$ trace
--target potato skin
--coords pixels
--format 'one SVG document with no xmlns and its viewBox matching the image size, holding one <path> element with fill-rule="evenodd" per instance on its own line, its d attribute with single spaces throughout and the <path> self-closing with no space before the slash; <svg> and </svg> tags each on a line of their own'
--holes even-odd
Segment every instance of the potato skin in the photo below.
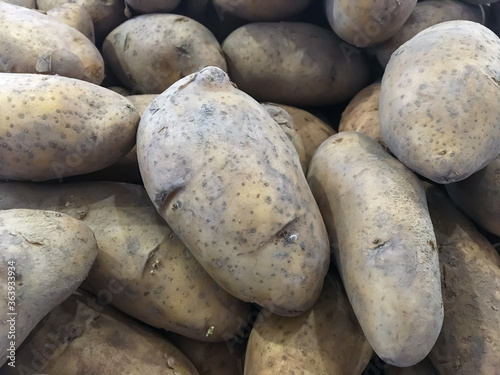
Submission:
<svg viewBox="0 0 500 375">
<path fill-rule="evenodd" d="M 430 27 L 421 32 L 404 44 L 392 55 L 382 79 L 379 110 L 381 131 L 384 141 L 397 158 L 417 173 L 437 183 L 449 183 L 462 180 L 489 164 L 500 152 L 500 94 L 498 80 L 500 73 L 500 40 L 492 31 L 477 23 L 469 21 L 447 21 Z"/>
<path fill-rule="evenodd" d="M 426 204 L 424 191 L 418 179 L 403 165 L 391 156 L 374 140 L 359 132 L 341 132 L 327 139 L 317 150 L 309 167 L 308 182 L 322 212 L 346 291 L 363 331 L 375 352 L 387 363 L 401 367 L 413 365 L 425 358 L 434 344 L 441 328 L 443 317 L 438 257 L 435 247 L 435 237 Z"/>
<path fill-rule="evenodd" d="M 312 24 L 293 22 L 264 22 L 245 25 L 232 32 L 223 42 L 222 48 L 226 56 L 229 75 L 239 88 L 257 100 L 264 102 L 271 102 L 303 107 L 335 104 L 351 97 L 368 83 L 369 77 L 368 64 L 363 53 L 348 54 L 342 41 L 331 31 Z"/>
<path fill-rule="evenodd" d="M 462 210 L 476 223 L 488 231 L 500 237 L 500 154 L 488 166 L 473 174 L 466 179 L 458 182 L 446 185 L 446 190 L 455 204 Z"/>
<path fill-rule="evenodd" d="M 493 246 L 479 233 L 475 227 L 438 188 L 429 184 L 426 188 L 428 204 L 436 235 L 441 269 L 442 287 L 445 317 L 442 329 L 438 339 L 429 356 L 440 375 L 457 375 L 498 374 L 500 360 L 500 312 L 500 257 Z"/>
<path fill-rule="evenodd" d="M 371 358 L 373 351 L 361 330 L 344 291 L 339 276 L 333 273 L 327 275 L 322 292 L 317 302 L 311 309 L 296 317 L 280 317 L 265 310 L 261 311 L 251 332 L 247 346 L 245 362 L 245 375 L 303 374 L 326 375 L 361 374 Z"/>
<path fill-rule="evenodd" d="M 254 22 L 263 21 L 281 21 L 298 14 L 308 6 L 311 2 L 311 0 L 296 0 L 292 1 L 284 0 L 276 0 L 272 1 L 260 0 L 214 0 L 214 5 L 219 8 L 223 14 L 226 12 L 246 20 Z"/>
<path fill-rule="evenodd" d="M 18 209 L 0 210 L 0 272 L 1 278 L 0 289 L 5 297 L 0 298 L 0 313 L 5 317 L 0 326 L 0 367 L 7 361 L 7 355 L 11 340 L 8 336 L 10 324 L 7 322 L 8 312 L 12 312 L 7 298 L 9 289 L 7 282 L 12 266 L 15 273 L 15 308 L 16 316 L 15 339 L 16 347 L 20 346 L 30 332 L 49 311 L 70 296 L 78 287 L 86 277 L 97 255 L 97 245 L 93 234 L 89 227 L 75 219 L 60 213 L 49 211 Z"/>
<path fill-rule="evenodd" d="M 107 182 L 85 182 L 60 184 L 10 183 L 1 183 L 0 209 L 17 208 L 42 208 L 62 212 L 80 220 L 91 228 L 95 234 L 99 251 L 96 261 L 82 287 L 98 296 L 103 303 L 111 305 L 151 326 L 178 333 L 198 340 L 215 342 L 233 338 L 245 324 L 250 314 L 249 305 L 228 294 L 215 283 L 158 214 L 142 186 L 131 184 Z"/>
<path fill-rule="evenodd" d="M 160 214 L 217 283 L 230 293 L 245 301 L 254 302 L 278 314 L 295 315 L 310 308 L 319 295 L 329 262 L 328 240 L 321 216 L 303 174 L 297 154 L 288 138 L 258 102 L 234 87 L 225 73 L 216 67 L 208 67 L 177 82 L 155 99 L 142 117 L 137 134 L 137 148 L 139 164 L 145 188 Z"/>
<path fill-rule="evenodd" d="M 76 29 L 86 36 L 92 43 L 95 43 L 94 27 L 91 16 L 87 10 L 83 7 L 77 4 L 71 3 L 66 3 L 54 8 L 53 8 L 46 12 L 47 15 Z"/>
<path fill-rule="evenodd" d="M 129 88 L 133 94 L 157 94 L 161 93 L 176 81 L 207 66 L 216 66 L 226 71 L 226 63 L 219 43 L 210 31 L 203 25 L 187 17 L 174 14 L 145 14 L 131 19 L 125 22 L 112 31 L 106 38 L 103 44 L 102 51 L 105 60 L 125 87 Z"/>
<path fill-rule="evenodd" d="M 132 148 L 139 119 L 139 115 L 127 99 L 114 92 L 90 83 L 65 77 L 15 73 L 2 73 L 0 77 L 0 102 L 6 103 L 5 116 L 0 117 L 0 163 L 0 180 L 23 180 L 40 181 L 87 173 L 101 169 L 114 163 Z"/>
<path fill-rule="evenodd" d="M 97 84 L 101 83 L 104 78 L 104 62 L 99 52 L 90 40 L 77 30 L 36 11 L 6 3 L 0 1 L 0 24 L 4 25 L 0 38 L 0 72 L 15 73 L 32 73 L 55 74 L 82 80 Z"/>
</svg>

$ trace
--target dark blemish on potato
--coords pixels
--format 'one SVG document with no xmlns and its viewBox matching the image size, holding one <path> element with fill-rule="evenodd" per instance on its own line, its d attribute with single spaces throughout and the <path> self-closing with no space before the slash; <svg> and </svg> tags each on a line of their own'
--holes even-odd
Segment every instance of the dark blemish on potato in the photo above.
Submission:
<svg viewBox="0 0 500 375">
<path fill-rule="evenodd" d="M 272 202 L 272 198 L 269 196 L 268 195 L 265 199 L 265 201 L 267 204 L 271 204 Z"/>
</svg>

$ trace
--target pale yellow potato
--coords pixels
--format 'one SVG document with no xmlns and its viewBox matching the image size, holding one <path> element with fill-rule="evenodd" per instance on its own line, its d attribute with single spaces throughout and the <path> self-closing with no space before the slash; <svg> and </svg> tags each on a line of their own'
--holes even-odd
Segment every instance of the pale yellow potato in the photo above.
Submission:
<svg viewBox="0 0 500 375">
<path fill-rule="evenodd" d="M 0 163 L 0 180 L 21 180 L 42 181 L 87 173 L 102 169 L 116 162 L 132 148 L 135 141 L 135 134 L 140 117 L 130 102 L 122 96 L 110 90 L 84 81 L 58 76 L 12 73 L 2 73 L 0 77 L 0 102 L 5 104 L 4 114 L 0 118 Z"/>
<path fill-rule="evenodd" d="M 142 186 L 130 184 L 107 182 L 85 182 L 60 184 L 10 183 L 0 184 L 0 209 L 15 208 L 40 208 L 58 211 L 79 219 L 93 230 L 99 249 L 96 262 L 82 288 L 94 293 L 105 304 L 109 304 L 149 325 L 200 340 L 213 342 L 232 339 L 245 325 L 250 313 L 250 306 L 225 292 L 210 277 L 158 214 Z"/>
<path fill-rule="evenodd" d="M 339 132 L 348 131 L 355 131 L 363 133 L 376 141 L 383 146 L 385 146 L 380 129 L 379 114 L 380 82 L 376 82 L 366 87 L 357 94 L 349 103 L 342 114 L 342 115 L 339 125 Z"/>
<path fill-rule="evenodd" d="M 500 152 L 500 93 L 498 81 L 500 74 L 500 39 L 492 31 L 476 22 L 466 21 L 447 21 L 427 28 L 398 48 L 387 65 L 381 84 L 379 114 L 382 137 L 393 154 L 413 171 L 437 183 L 449 183 L 462 180 L 489 164 Z"/>
<path fill-rule="evenodd" d="M 125 3 L 136 11 L 142 13 L 165 13 L 170 12 L 176 8 L 182 0 L 125 0 Z"/>
<path fill-rule="evenodd" d="M 214 0 L 214 4 L 222 14 L 228 13 L 243 19 L 254 22 L 265 21 L 281 21 L 296 15 L 303 11 L 313 1 L 309 0 L 296 0 L 292 1 L 284 0 L 274 0 L 270 1 L 264 0 Z"/>
<path fill-rule="evenodd" d="M 73 27 L 63 24 L 52 18 L 35 10 L 10 4 L 0 1 L 0 22 L 2 29 L 0 36 L 0 72 L 15 73 L 32 73 L 55 74 L 68 77 L 75 78 L 93 83 L 100 84 L 104 78 L 104 62 L 98 50 L 88 38 Z"/>
<path fill-rule="evenodd" d="M 123 85 L 130 90 L 132 94 L 157 94 L 161 93 L 176 81 L 207 66 L 216 66 L 226 71 L 226 63 L 219 43 L 210 31 L 203 25 L 187 17 L 174 14 L 145 14 L 128 20 L 113 30 L 106 38 L 103 44 L 102 51 L 105 60 L 113 72 Z"/>
<path fill-rule="evenodd" d="M 361 374 L 369 362 L 373 352 L 360 327 L 343 289 L 340 279 L 335 273 L 327 275 L 322 293 L 314 306 L 308 311 L 296 317 L 281 317 L 264 310 L 258 316 L 251 332 L 247 346 L 245 362 L 245 375 L 286 375 L 291 374 L 314 375 L 328 375 Z"/>
<path fill-rule="evenodd" d="M 72 294 L 87 276 L 88 272 L 96 257 L 98 249 L 94 235 L 90 228 L 76 219 L 60 213 L 51 211 L 20 209 L 0 210 L 0 290 L 2 294 L 0 301 L 0 313 L 3 317 L 0 323 L 0 367 L 6 362 L 12 362 L 18 366 L 16 350 L 45 315 Z M 4 375 L 3 368 L 0 372 Z"/>
<path fill-rule="evenodd" d="M 18 375 L 20 369 L 31 375 L 40 373 L 54 375 L 86 374 L 167 375 L 200 375 L 192 363 L 159 332 L 111 308 L 102 305 L 90 294 L 79 290 L 50 312 L 36 327 L 16 354 L 16 368 L 6 366 L 1 369 L 2 375 Z"/>
<path fill-rule="evenodd" d="M 329 254 L 327 234 L 319 211 L 302 172 L 298 155 L 288 137 L 257 101 L 234 87 L 226 73 L 215 67 L 208 67 L 177 82 L 155 99 L 142 116 L 137 135 L 137 154 L 145 188 L 160 214 L 218 284 L 230 293 L 244 301 L 254 302 L 278 314 L 296 315 L 310 308 L 318 298 L 329 263 Z"/>
<path fill-rule="evenodd" d="M 443 322 L 443 303 L 441 295 L 440 275 L 435 236 L 427 207 L 424 189 L 416 176 L 374 140 L 359 132 L 341 132 L 327 139 L 317 150 L 309 167 L 308 182 L 321 210 L 330 238 L 331 246 L 349 299 L 363 331 L 375 352 L 386 363 L 401 367 L 414 365 L 426 357 L 436 341 Z"/>
<path fill-rule="evenodd" d="M 337 35 L 345 41 L 357 47 L 366 47 L 375 45 L 386 40 L 395 35 L 411 14 L 418 0 L 358 0 L 353 2 L 352 0 L 326 0 L 325 3 L 326 14 L 330 25 Z"/>
<path fill-rule="evenodd" d="M 442 289 L 445 313 L 443 327 L 436 343 L 429 356 L 440 375 L 460 375 L 497 374 L 500 367 L 500 256 L 487 239 L 478 232 L 474 225 L 461 213 L 438 187 L 427 185 L 426 189 L 428 204 L 436 235 L 441 269 Z"/>
<path fill-rule="evenodd" d="M 95 43 L 94 26 L 90 14 L 83 6 L 72 3 L 66 3 L 46 11 L 46 14 L 51 17 L 76 29 L 86 36 L 92 43 Z"/>
</svg>

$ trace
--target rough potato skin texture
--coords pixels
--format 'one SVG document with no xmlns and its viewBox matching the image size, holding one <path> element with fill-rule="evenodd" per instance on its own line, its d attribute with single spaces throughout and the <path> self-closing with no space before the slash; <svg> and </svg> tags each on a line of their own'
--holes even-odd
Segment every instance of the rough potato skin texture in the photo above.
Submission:
<svg viewBox="0 0 500 375">
<path fill-rule="evenodd" d="M 441 333 L 429 356 L 440 375 L 459 375 L 498 374 L 500 366 L 500 257 L 494 248 L 477 230 L 474 226 L 437 187 L 426 185 L 426 191 L 429 208 L 437 239 L 442 281 L 442 287 L 445 317 Z"/>
<path fill-rule="evenodd" d="M 95 43 L 94 27 L 91 16 L 87 10 L 82 6 L 77 4 L 71 3 L 66 3 L 54 8 L 53 8 L 46 12 L 47 15 L 76 29 L 86 36 L 92 43 Z"/>
<path fill-rule="evenodd" d="M 342 114 L 342 115 L 339 125 L 339 132 L 348 131 L 357 131 L 363 133 L 376 141 L 383 146 L 385 146 L 380 130 L 379 115 L 379 105 L 380 91 L 381 85 L 379 81 L 366 87 L 357 94 L 349 103 Z"/>
<path fill-rule="evenodd" d="M 281 21 L 298 14 L 306 8 L 311 2 L 311 0 L 296 0 L 292 1 L 284 0 L 275 0 L 271 1 L 263 0 L 214 0 L 214 5 L 219 8 L 222 12 L 226 12 L 246 20 L 255 22 L 262 21 Z"/>
<path fill-rule="evenodd" d="M 446 185 L 446 189 L 454 203 L 467 214 L 468 217 L 488 231 L 500 237 L 500 154 L 487 166 L 464 180 L 454 183 Z"/>
<path fill-rule="evenodd" d="M 0 22 L 2 29 L 0 36 L 0 72 L 15 73 L 32 73 L 55 74 L 83 80 L 96 84 L 100 84 L 104 78 L 104 62 L 98 50 L 88 38 L 77 30 L 35 10 L 25 8 L 6 3 L 0 1 Z"/>
<path fill-rule="evenodd" d="M 0 210 L 12 208 L 27 208 L 48 209 L 64 213 L 82 221 L 94 232 L 99 250 L 96 261 L 82 287 L 98 296 L 109 304 L 153 327 L 175 332 L 194 339 L 213 342 L 231 339 L 244 327 L 250 313 L 249 305 L 227 293 L 214 282 L 170 228 L 158 214 L 142 186 L 133 184 L 106 182 L 94 182 L 55 184 L 43 184 L 10 182 L 1 184 Z"/>
<path fill-rule="evenodd" d="M 140 117 L 130 102 L 122 96 L 108 89 L 83 81 L 57 76 L 11 73 L 2 73 L 0 77 L 0 102 L 5 104 L 5 109 L 0 118 L 0 180 L 23 180 L 40 181 L 87 173 L 105 168 L 118 160 L 132 148 L 135 140 L 135 134 Z"/>
<path fill-rule="evenodd" d="M 251 332 L 247 346 L 245 362 L 245 375 L 274 375 L 278 374 L 297 375 L 328 375 L 361 374 L 369 362 L 373 352 L 358 323 L 343 289 L 340 279 L 335 273 L 327 274 L 322 292 L 317 302 L 311 309 L 296 317 L 280 317 L 265 310 L 261 311 Z"/>
<path fill-rule="evenodd" d="M 91 294 L 79 290 L 54 309 L 43 319 L 26 340 L 25 344 L 16 354 L 16 368 L 7 367 L 1 375 L 17 375 L 20 366 L 27 374 L 45 373 L 52 375 L 87 374 L 120 374 L 135 375 L 148 374 L 177 375 L 200 375 L 191 362 L 159 332 L 109 307 L 103 305 Z"/>
<path fill-rule="evenodd" d="M 234 87 L 225 73 L 216 67 L 208 67 L 177 82 L 154 100 L 141 119 L 137 135 L 137 148 L 139 164 L 145 188 L 160 214 L 217 283 L 230 293 L 245 301 L 254 302 L 278 314 L 295 315 L 309 309 L 319 296 L 329 262 L 328 239 L 320 213 L 301 170 L 299 158 L 289 139 L 258 102 Z"/>
<path fill-rule="evenodd" d="M 103 44 L 102 52 L 106 62 L 125 87 L 129 88 L 133 94 L 157 94 L 161 93 L 176 81 L 207 66 L 216 66 L 226 71 L 226 63 L 219 43 L 210 31 L 203 25 L 187 17 L 174 14 L 147 14 L 135 17 L 125 22 L 111 32 L 106 38 Z"/>
<path fill-rule="evenodd" d="M 2 294 L 0 301 L 0 312 L 4 318 L 0 323 L 0 368 L 6 361 L 10 341 L 14 341 L 18 348 L 31 331 L 47 313 L 71 295 L 87 276 L 89 270 L 97 255 L 97 244 L 91 229 L 77 220 L 58 212 L 22 209 L 0 210 L 0 290 Z M 7 321 L 9 309 L 8 288 L 10 261 L 15 262 L 15 310 L 16 314 L 15 340 L 8 339 L 10 325 Z"/>
<path fill-rule="evenodd" d="M 375 47 L 377 58 L 382 67 L 386 66 L 393 52 L 404 43 L 412 38 L 419 32 L 431 26 L 442 22 L 454 20 L 467 20 L 485 24 L 485 13 L 480 6 L 467 4 L 460 1 L 452 0 L 426 0 L 428 1 L 418 2 L 407 21 L 401 27 L 396 34 L 389 39 Z"/>
<path fill-rule="evenodd" d="M 303 107 L 334 104 L 350 98 L 358 91 L 367 85 L 369 80 L 369 68 L 365 56 L 359 51 L 352 53 L 346 43 L 342 42 L 333 32 L 312 24 L 296 22 L 264 22 L 245 25 L 232 32 L 222 44 L 228 66 L 229 75 L 239 88 L 258 100 Z"/>
<path fill-rule="evenodd" d="M 361 326 L 374 351 L 387 363 L 402 367 L 418 363 L 428 354 L 437 339 L 443 320 L 443 308 L 441 294 L 438 255 L 435 246 L 435 237 L 427 208 L 424 190 L 416 176 L 397 160 L 391 156 L 374 140 L 359 132 L 342 132 L 329 138 L 318 148 L 309 167 L 308 181 L 322 213 L 330 235 L 337 262 L 348 296 Z M 335 247 L 335 236 L 339 245 Z"/>
<path fill-rule="evenodd" d="M 448 21 L 430 27 L 421 32 L 404 44 L 392 55 L 382 79 L 379 112 L 382 137 L 395 156 L 416 173 L 438 183 L 450 183 L 464 179 L 490 163 L 500 152 L 500 39 L 491 31 L 478 23 L 467 21 Z"/>
<path fill-rule="evenodd" d="M 359 0 L 355 1 L 347 0 L 325 0 L 326 14 L 331 27 L 340 38 L 357 47 L 366 47 L 375 45 L 388 39 L 396 33 L 409 17 L 415 6 L 418 0 Z"/>
</svg>

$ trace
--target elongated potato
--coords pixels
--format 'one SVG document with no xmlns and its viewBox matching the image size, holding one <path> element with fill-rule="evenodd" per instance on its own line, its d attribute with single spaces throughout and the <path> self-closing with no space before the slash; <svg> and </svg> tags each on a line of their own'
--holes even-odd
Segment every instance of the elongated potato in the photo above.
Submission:
<svg viewBox="0 0 500 375">
<path fill-rule="evenodd" d="M 381 85 L 379 113 L 382 137 L 389 148 L 399 160 L 417 173 L 437 183 L 450 183 L 462 180 L 489 164 L 500 152 L 500 93 L 498 81 L 500 74 L 500 40 L 492 31 L 476 22 L 466 21 L 447 21 L 427 28 L 402 45 L 393 55 L 386 68 Z"/>
<path fill-rule="evenodd" d="M 36 327 L 16 354 L 17 368 L 6 367 L 1 369 L 2 375 L 18 375 L 20 370 L 29 375 L 44 373 L 52 375 L 87 374 L 123 374 L 132 375 L 151 374 L 174 375 L 199 375 L 192 363 L 173 345 L 157 331 L 109 307 L 105 307 L 97 303 L 92 295 L 79 290 L 50 312 Z"/>
<path fill-rule="evenodd" d="M 0 323 L 0 367 L 7 361 L 16 366 L 16 348 L 20 346 L 30 332 L 49 311 L 70 296 L 78 287 L 86 277 L 97 255 L 97 247 L 95 238 L 89 227 L 75 219 L 60 213 L 49 211 L 18 209 L 0 210 L 0 290 L 3 296 L 0 300 L 0 313 L 3 317 Z"/>
<path fill-rule="evenodd" d="M 343 289 L 339 277 L 334 274 L 328 274 L 326 278 L 322 293 L 317 302 L 310 310 L 296 317 L 281 317 L 266 311 L 262 310 L 255 323 L 248 340 L 245 364 L 245 375 L 305 374 L 316 375 L 328 375 L 361 374 L 371 358 L 373 351 L 365 337 L 358 323 Z"/>
<path fill-rule="evenodd" d="M 441 272 L 445 318 L 440 335 L 430 354 L 430 359 L 441 375 L 457 375 L 498 374 L 500 367 L 500 256 L 489 242 L 477 230 L 474 226 L 437 187 L 427 184 L 426 189 L 429 208 L 437 239 Z"/>
<path fill-rule="evenodd" d="M 286 135 L 258 102 L 233 86 L 227 75 L 220 68 L 208 67 L 177 82 L 154 100 L 142 117 L 137 134 L 137 153 L 145 188 L 160 214 L 217 283 L 230 293 L 245 301 L 254 302 L 278 314 L 296 315 L 310 308 L 318 298 L 329 263 L 328 239 L 322 219 L 300 166 L 298 155 Z"/>
<path fill-rule="evenodd" d="M 40 181 L 87 173 L 101 169 L 114 163 L 132 148 L 135 138 L 135 134 L 140 116 L 126 98 L 112 91 L 90 83 L 65 77 L 30 74 L 13 74 L 5 73 L 0 75 L 0 102 L 5 103 L 5 115 L 0 116 L 0 180 L 25 180 Z"/>
<path fill-rule="evenodd" d="M 0 72 L 21 73 L 34 73 L 55 74 L 87 81 L 96 84 L 100 84 L 104 78 L 104 62 L 98 50 L 88 38 L 77 30 L 35 10 L 17 6 L 0 1 L 0 24 L 4 25 L 0 37 Z"/>
<path fill-rule="evenodd" d="M 94 25 L 93 24 L 92 19 L 89 13 L 83 6 L 72 3 L 65 3 L 46 12 L 47 15 L 78 30 L 83 34 L 93 43 L 95 43 Z"/>
<path fill-rule="evenodd" d="M 447 190 L 454 203 L 459 207 L 476 223 L 488 231 L 500 237 L 500 154 L 487 166 L 464 180 L 454 183 L 445 185 Z"/>
<path fill-rule="evenodd" d="M 34 207 L 59 211 L 81 220 L 94 231 L 99 249 L 96 262 L 82 288 L 96 294 L 103 303 L 110 304 L 124 312 L 152 326 L 204 341 L 220 341 L 229 339 L 237 334 L 239 329 L 244 327 L 250 313 L 249 305 L 228 294 L 215 283 L 158 214 L 142 186 L 108 182 L 90 182 L 65 184 L 1 183 L 0 209 L 17 207 L 30 208 Z"/>
<path fill-rule="evenodd" d="M 365 335 L 378 356 L 387 363 L 401 367 L 413 365 L 424 359 L 435 343 L 443 322 L 443 307 L 441 295 L 438 255 L 435 246 L 436 240 L 427 208 L 424 190 L 417 177 L 402 164 L 390 155 L 374 140 L 359 132 L 341 132 L 327 139 L 317 150 L 309 167 L 308 181 L 322 213 L 336 254 L 337 263 L 350 301 Z"/>
</svg>

